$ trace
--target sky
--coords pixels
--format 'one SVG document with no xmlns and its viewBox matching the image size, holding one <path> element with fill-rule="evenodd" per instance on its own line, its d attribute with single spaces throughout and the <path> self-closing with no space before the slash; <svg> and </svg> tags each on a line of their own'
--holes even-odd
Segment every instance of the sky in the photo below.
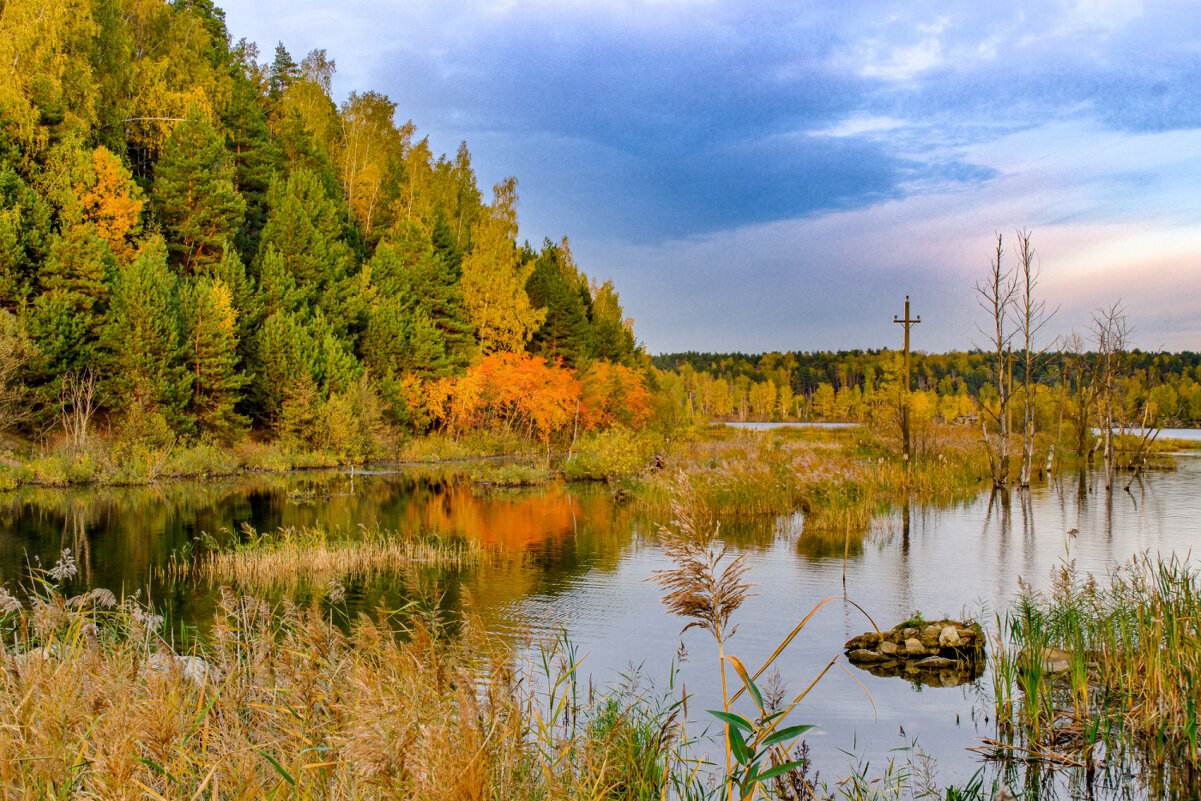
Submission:
<svg viewBox="0 0 1201 801">
<path fill-rule="evenodd" d="M 281 40 L 297 60 L 316 47 L 336 61 L 335 101 L 368 88 L 387 94 L 437 152 L 453 153 L 466 140 L 483 191 L 510 174 L 518 178 L 521 237 L 535 244 L 568 236 L 578 265 L 592 277 L 612 279 L 649 352 L 813 350 L 898 347 L 902 331 L 891 321 L 911 295 L 914 348 L 933 352 L 987 345 L 973 284 L 986 279 L 998 232 L 1008 246 L 1018 229 L 1030 230 L 1041 273 L 1037 291 L 1056 312 L 1047 335 L 1087 330 L 1094 309 L 1123 303 L 1138 348 L 1201 351 L 1201 10 L 1195 0 L 1016 0 L 1002 4 L 937 0 L 434 0 L 220 0 L 232 36 L 256 41 L 267 59 Z"/>
</svg>

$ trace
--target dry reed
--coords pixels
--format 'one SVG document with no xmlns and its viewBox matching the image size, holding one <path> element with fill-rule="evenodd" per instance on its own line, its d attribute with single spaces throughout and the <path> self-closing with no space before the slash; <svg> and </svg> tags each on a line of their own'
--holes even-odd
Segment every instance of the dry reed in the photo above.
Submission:
<svg viewBox="0 0 1201 801">
<path fill-rule="evenodd" d="M 205 581 L 213 585 L 228 583 L 259 593 L 269 593 L 302 585 L 320 585 L 346 578 L 369 579 L 419 564 L 456 568 L 479 564 L 499 556 L 473 540 L 432 535 L 408 535 L 373 527 L 362 527 L 352 535 L 330 533 L 319 527 L 288 528 L 260 534 L 247 527 L 242 533 L 246 540 L 229 546 L 206 549 L 191 558 L 172 557 L 163 569 L 162 577 L 169 580 L 191 579 Z"/>
<path fill-rule="evenodd" d="M 540 800 L 662 797 L 674 734 L 669 718 L 637 699 L 613 693 L 570 707 L 571 725 L 541 719 L 533 681 L 519 672 L 507 651 L 488 641 L 470 617 L 453 640 L 446 636 L 445 622 L 433 611 L 360 617 L 345 634 L 319 609 L 267 603 L 225 589 L 210 637 L 179 657 L 163 638 L 162 619 L 132 600 L 107 609 L 112 597 L 99 593 L 65 599 L 50 573 L 42 571 L 22 599 L 10 593 L 0 610 L 0 633 L 5 643 L 0 661 L 0 782 L 6 798 L 204 799 L 491 799 Z M 547 770 L 547 755 L 556 755 L 553 770 Z"/>
</svg>

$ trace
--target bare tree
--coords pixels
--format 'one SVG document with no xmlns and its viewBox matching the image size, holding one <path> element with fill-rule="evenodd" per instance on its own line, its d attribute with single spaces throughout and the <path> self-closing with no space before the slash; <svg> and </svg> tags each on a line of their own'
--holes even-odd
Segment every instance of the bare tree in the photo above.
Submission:
<svg viewBox="0 0 1201 801">
<path fill-rule="evenodd" d="M 77 454 L 81 453 L 86 449 L 89 425 L 98 405 L 97 390 L 97 374 L 90 365 L 87 369 L 68 372 L 62 377 L 59 398 L 62 425 L 70 448 Z"/>
<path fill-rule="evenodd" d="M 990 316 L 990 326 L 977 328 L 987 339 L 991 350 L 995 355 L 995 376 L 999 397 L 998 408 L 994 410 L 984 403 L 979 401 L 981 432 L 989 461 L 994 486 L 999 488 L 1007 485 L 1009 469 L 1009 406 L 1011 391 L 1006 374 L 1006 365 L 1011 348 L 1014 332 L 1007 330 L 1007 323 L 1018 285 L 1011 271 L 1003 267 L 1003 237 L 998 232 L 995 254 L 990 263 L 990 273 L 987 280 L 974 285 L 980 307 Z M 996 422 L 999 434 L 995 448 L 985 418 L 991 418 Z"/>
<path fill-rule="evenodd" d="M 1034 299 L 1040 272 L 1036 254 L 1031 244 L 1031 233 L 1023 228 L 1016 233 L 1016 244 L 1015 249 L 1018 261 L 1014 304 L 1017 329 L 1021 336 L 1023 353 L 1023 436 L 1020 487 L 1029 487 L 1033 466 L 1035 424 L 1034 409 L 1034 374 L 1044 364 L 1049 350 L 1053 343 L 1042 347 L 1037 343 L 1038 334 L 1059 309 L 1048 311 L 1045 301 Z"/>
<path fill-rule="evenodd" d="M 1097 400 L 1103 449 L 1105 484 L 1106 490 L 1111 492 L 1116 464 L 1115 439 L 1115 426 L 1125 426 L 1120 418 L 1121 410 L 1118 406 L 1118 381 L 1125 368 L 1125 355 L 1131 330 L 1126 314 L 1125 306 L 1119 301 L 1108 307 L 1099 308 L 1094 312 L 1092 320 L 1097 353 L 1096 379 L 1097 383 Z"/>
</svg>

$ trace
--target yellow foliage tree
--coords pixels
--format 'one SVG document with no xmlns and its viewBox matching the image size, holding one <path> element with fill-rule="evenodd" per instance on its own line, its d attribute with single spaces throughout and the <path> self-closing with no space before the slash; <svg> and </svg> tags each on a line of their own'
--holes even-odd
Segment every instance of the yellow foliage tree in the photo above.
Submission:
<svg viewBox="0 0 1201 801">
<path fill-rule="evenodd" d="M 0 116 L 21 145 L 25 158 L 33 158 L 51 142 L 52 129 L 84 131 L 93 120 L 96 88 L 86 51 L 97 29 L 87 0 L 8 0 L 0 5 Z"/>
<path fill-rule="evenodd" d="M 545 319 L 546 310 L 533 308 L 525 289 L 526 283 L 534 268 L 534 262 L 524 263 L 517 245 L 516 179 L 509 178 L 494 187 L 494 200 L 488 213 L 479 223 L 475 231 L 473 248 L 463 261 L 461 285 L 464 306 L 475 328 L 483 352 L 508 351 L 514 352 L 521 349 Z"/>
<path fill-rule="evenodd" d="M 93 223 L 100 237 L 109 244 L 111 251 L 120 260 L 131 260 L 137 252 L 134 239 L 141 229 L 140 213 L 144 203 L 142 192 L 118 158 L 105 147 L 99 147 L 92 152 L 92 164 L 94 171 L 94 182 L 76 184 L 75 190 L 80 200 L 80 210 L 83 221 Z"/>
</svg>

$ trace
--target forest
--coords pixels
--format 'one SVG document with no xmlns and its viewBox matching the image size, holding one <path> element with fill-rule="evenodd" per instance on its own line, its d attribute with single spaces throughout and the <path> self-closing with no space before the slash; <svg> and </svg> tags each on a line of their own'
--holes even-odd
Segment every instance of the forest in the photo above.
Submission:
<svg viewBox="0 0 1201 801">
<path fill-rule="evenodd" d="M 533 247 L 519 240 L 517 179 L 504 179 L 483 196 L 465 143 L 452 156 L 438 155 L 388 97 L 373 91 L 352 92 L 340 105 L 331 98 L 335 61 L 318 49 L 296 60 L 281 42 L 268 60 L 252 42 L 232 40 L 221 11 L 208 0 L 9 0 L 2 7 L 0 131 L 0 430 L 65 459 L 65 469 L 89 476 L 88 460 L 124 444 L 148 454 L 182 446 L 220 448 L 259 439 L 325 452 L 331 461 L 368 459 L 404 437 L 431 431 L 497 430 L 544 442 L 569 426 L 577 431 L 644 422 L 650 413 L 641 353 L 612 282 L 592 279 L 576 265 L 567 238 Z"/>
<path fill-rule="evenodd" d="M 399 443 L 430 434 L 496 436 L 515 447 L 565 445 L 614 425 L 634 430 L 654 420 L 662 429 L 709 419 L 880 421 L 901 381 L 895 350 L 648 356 L 637 342 L 613 283 L 588 276 L 575 262 L 567 237 L 533 246 L 519 237 L 517 180 L 505 178 L 484 197 L 464 142 L 453 156 L 438 155 L 388 96 L 353 90 L 340 105 L 333 100 L 334 60 L 318 49 L 297 60 L 281 42 L 269 58 L 252 42 L 232 39 L 221 10 L 207 0 L 73 0 L 48 6 L 32 0 L 12 0 L 3 6 L 5 84 L 0 89 L 0 429 L 16 459 L 39 464 L 31 477 L 51 481 L 154 477 L 163 459 L 187 454 L 191 472 L 224 471 L 232 448 L 241 467 L 331 464 L 394 455 Z M 1028 389 L 998 375 L 993 353 L 914 354 L 909 412 L 916 423 L 967 421 L 1011 395 L 1037 407 L 1040 430 L 1074 425 L 1080 445 L 1096 412 L 1090 387 L 1097 351 L 1081 340 L 1033 360 Z M 1201 424 L 1201 356 L 1121 350 L 1119 415 L 1167 425 Z"/>
<path fill-rule="evenodd" d="M 781 420 L 867 422 L 900 379 L 900 352 L 891 349 L 826 352 L 776 352 L 761 354 L 687 352 L 654 356 L 653 365 L 676 376 L 673 385 L 678 404 L 701 415 L 734 420 Z M 1195 352 L 1163 353 L 1134 349 L 1122 353 L 1119 382 L 1121 397 L 1128 419 L 1149 408 L 1149 420 L 1164 426 L 1201 426 L 1201 355 Z M 941 354 L 912 353 L 912 404 L 918 416 L 948 422 L 974 420 L 982 404 L 994 406 L 999 397 L 994 354 L 976 350 Z M 1055 420 L 1062 406 L 1069 421 L 1082 412 L 1068 406 L 1069 398 L 1077 402 L 1081 394 L 1090 397 L 1098 362 L 1099 352 L 1066 348 L 1034 358 L 1033 396 L 1048 420 Z M 1083 415 L 1085 422 L 1095 414 L 1091 399 Z M 1014 365 L 1023 361 L 1021 351 L 1012 354 Z M 1022 388 L 1014 386 L 1013 393 L 1022 402 Z"/>
</svg>

